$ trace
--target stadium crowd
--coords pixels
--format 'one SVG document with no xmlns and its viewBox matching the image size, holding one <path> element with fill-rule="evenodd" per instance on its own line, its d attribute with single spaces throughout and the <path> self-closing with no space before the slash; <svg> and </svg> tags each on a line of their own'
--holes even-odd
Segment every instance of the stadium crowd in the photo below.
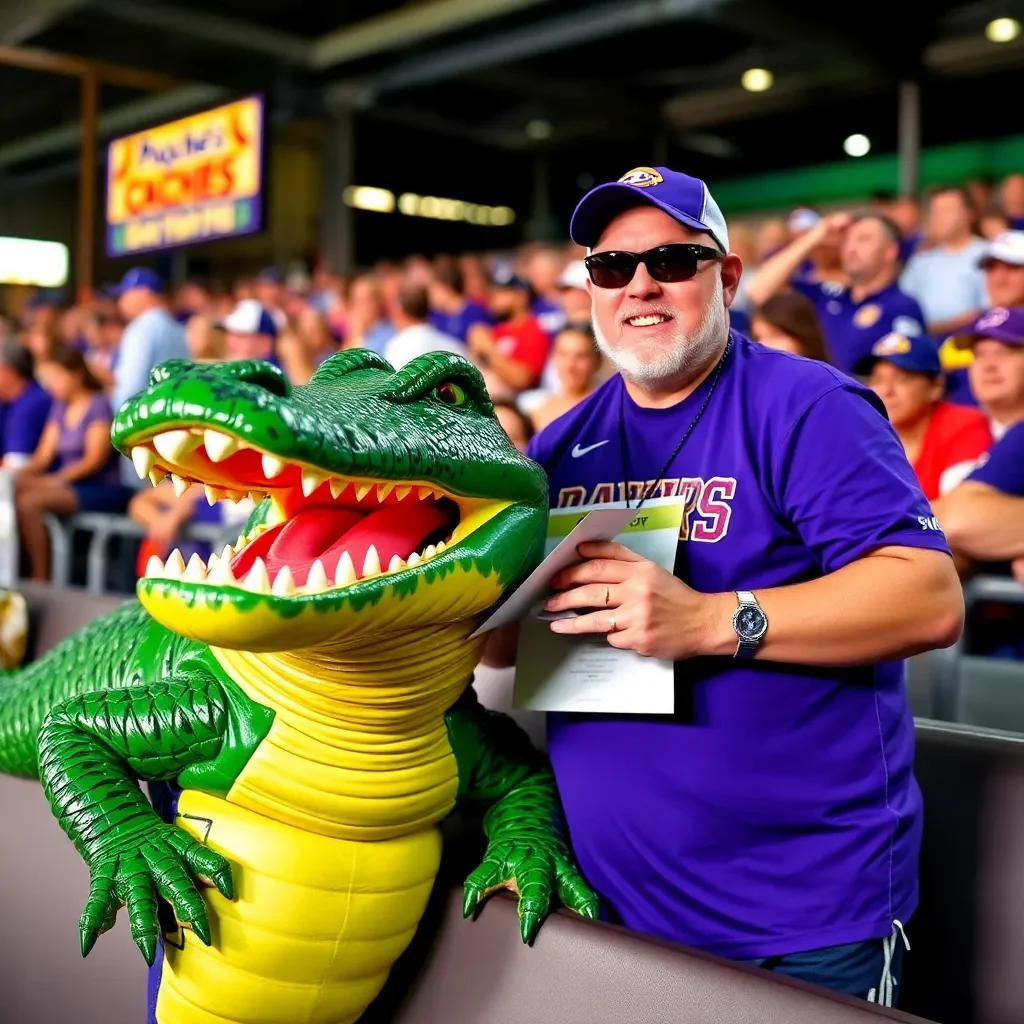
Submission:
<svg viewBox="0 0 1024 1024">
<path fill-rule="evenodd" d="M 265 358 L 296 384 L 304 384 L 327 357 L 342 348 L 371 348 L 397 367 L 429 350 L 449 350 L 467 355 L 482 372 L 504 430 L 518 447 L 593 391 L 610 371 L 592 327 L 585 251 L 573 246 L 529 245 L 512 252 L 392 260 L 343 278 L 323 266 L 308 273 L 269 268 L 232 282 L 192 280 L 171 289 L 149 268 L 136 267 L 84 304 L 68 304 L 47 293 L 30 294 L 10 319 L 0 319 L 0 457 L 12 473 L 25 576 L 45 581 L 49 575 L 49 545 L 41 513 L 109 512 L 126 514 L 147 530 L 137 566 L 154 553 L 167 556 L 188 520 L 244 519 L 249 509 L 206 505 L 202 488 L 177 489 L 169 478 L 150 487 L 109 445 L 110 419 L 123 401 L 146 386 L 150 369 L 169 357 L 208 361 Z M 933 189 L 919 201 L 880 193 L 862 208 L 823 213 L 801 206 L 784 219 L 730 224 L 731 245 L 746 267 L 731 315 L 732 326 L 763 344 L 824 361 L 867 381 L 878 395 L 965 574 L 977 571 L 1024 575 L 1024 177 L 1015 173 L 994 189 L 982 183 Z M 986 610 L 982 641 L 989 652 L 1023 657 L 1021 621 Z"/>
</svg>

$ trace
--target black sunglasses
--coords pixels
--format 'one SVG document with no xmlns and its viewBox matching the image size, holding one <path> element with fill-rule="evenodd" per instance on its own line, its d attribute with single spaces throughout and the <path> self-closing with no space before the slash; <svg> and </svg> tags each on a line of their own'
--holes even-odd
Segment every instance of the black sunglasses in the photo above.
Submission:
<svg viewBox="0 0 1024 1024">
<path fill-rule="evenodd" d="M 716 249 L 697 244 L 677 243 L 660 246 L 641 253 L 615 250 L 599 252 L 586 257 L 584 261 L 592 283 L 598 287 L 611 289 L 625 287 L 633 278 L 640 263 L 644 264 L 652 278 L 660 283 L 674 283 L 692 279 L 696 274 L 700 260 L 721 260 L 725 254 Z"/>
</svg>

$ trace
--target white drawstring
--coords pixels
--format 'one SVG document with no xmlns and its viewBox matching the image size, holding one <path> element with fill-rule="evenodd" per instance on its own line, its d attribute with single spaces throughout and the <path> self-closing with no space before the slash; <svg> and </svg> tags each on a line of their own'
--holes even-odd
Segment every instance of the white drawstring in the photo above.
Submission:
<svg viewBox="0 0 1024 1024">
<path fill-rule="evenodd" d="M 891 1008 L 893 1004 L 894 989 L 897 983 L 891 972 L 892 961 L 896 952 L 897 931 L 902 938 L 905 948 L 909 952 L 910 946 L 902 924 L 899 920 L 894 920 L 892 934 L 882 940 L 883 950 L 883 968 L 878 989 L 873 988 L 868 992 L 867 1001 Z"/>
</svg>

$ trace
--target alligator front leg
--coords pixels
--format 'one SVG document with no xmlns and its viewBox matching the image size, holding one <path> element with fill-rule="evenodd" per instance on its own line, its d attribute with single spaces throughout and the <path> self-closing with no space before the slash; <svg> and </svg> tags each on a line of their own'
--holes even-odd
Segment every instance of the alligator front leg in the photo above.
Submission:
<svg viewBox="0 0 1024 1024">
<path fill-rule="evenodd" d="M 142 793 L 137 780 L 173 780 L 189 765 L 214 758 L 225 738 L 228 718 L 223 690 L 213 678 L 200 674 L 193 678 L 84 694 L 56 706 L 48 715 L 39 734 L 40 777 L 55 816 L 91 869 L 90 891 L 80 923 L 82 954 L 87 956 L 99 935 L 113 926 L 119 908 L 126 905 L 133 939 L 150 966 L 154 961 L 159 931 L 158 902 L 161 897 L 171 905 L 179 922 L 190 927 L 207 946 L 210 942 L 207 907 L 193 879 L 199 878 L 215 886 L 227 898 L 234 898 L 230 863 L 176 826 L 162 821 Z"/>
<path fill-rule="evenodd" d="M 467 878 L 464 891 L 464 916 L 468 917 L 486 896 L 503 888 L 518 893 L 518 910 L 523 942 L 530 943 L 550 909 L 552 897 L 556 895 L 566 907 L 590 919 L 598 916 L 598 897 L 583 879 L 571 856 L 555 781 L 546 759 L 533 747 L 525 733 L 507 716 L 484 709 L 470 687 L 446 716 L 450 740 L 459 768 L 461 801 L 488 808 L 483 820 L 488 843 L 482 864 Z"/>
</svg>

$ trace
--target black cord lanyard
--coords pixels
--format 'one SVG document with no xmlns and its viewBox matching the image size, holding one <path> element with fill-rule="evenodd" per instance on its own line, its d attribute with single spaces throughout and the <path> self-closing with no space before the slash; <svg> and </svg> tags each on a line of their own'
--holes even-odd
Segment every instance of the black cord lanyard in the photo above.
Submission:
<svg viewBox="0 0 1024 1024">
<path fill-rule="evenodd" d="M 733 341 L 730 333 L 727 343 L 714 371 L 709 389 L 701 406 L 661 470 L 656 480 L 643 488 L 636 508 L 639 509 L 645 501 L 655 493 L 661 484 L 666 473 L 704 413 L 714 392 L 723 368 L 732 348 Z M 624 386 L 620 395 L 619 433 L 620 437 L 620 455 L 622 462 L 624 497 L 627 508 L 631 507 L 629 501 L 629 487 L 630 479 L 624 409 Z"/>
</svg>

